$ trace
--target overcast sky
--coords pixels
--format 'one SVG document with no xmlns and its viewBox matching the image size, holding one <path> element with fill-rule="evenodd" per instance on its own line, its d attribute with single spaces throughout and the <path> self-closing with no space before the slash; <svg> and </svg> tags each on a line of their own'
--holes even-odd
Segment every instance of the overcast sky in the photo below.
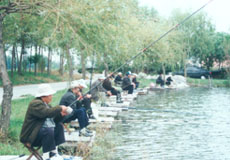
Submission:
<svg viewBox="0 0 230 160">
<path fill-rule="evenodd" d="M 183 11 L 189 10 L 194 11 L 201 7 L 202 6 L 210 0 L 139 0 L 139 5 L 144 6 L 154 7 L 158 12 L 161 16 L 166 17 L 170 16 L 171 11 L 178 8 Z M 210 4 L 203 9 L 203 11 L 207 12 L 209 17 L 212 19 L 213 24 L 215 24 L 217 31 L 221 31 L 230 33 L 230 0 L 213 0 Z"/>
</svg>

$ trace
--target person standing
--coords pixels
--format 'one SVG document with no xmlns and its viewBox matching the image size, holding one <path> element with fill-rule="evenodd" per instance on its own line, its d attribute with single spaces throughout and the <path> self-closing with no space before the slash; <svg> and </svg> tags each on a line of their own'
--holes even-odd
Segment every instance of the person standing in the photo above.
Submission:
<svg viewBox="0 0 230 160">
<path fill-rule="evenodd" d="M 71 108 L 63 105 L 53 107 L 49 104 L 52 100 L 52 95 L 56 92 L 47 84 L 41 84 L 38 88 L 38 93 L 36 94 L 36 98 L 31 101 L 27 110 L 24 121 L 21 131 L 20 136 L 20 141 L 25 145 L 29 147 L 32 146 L 32 147 L 37 146 L 42 146 L 43 156 L 44 160 L 64 159 L 57 153 L 57 146 L 65 142 L 64 132 L 63 125 L 60 123 L 63 117 L 67 115 L 71 112 Z"/>
</svg>

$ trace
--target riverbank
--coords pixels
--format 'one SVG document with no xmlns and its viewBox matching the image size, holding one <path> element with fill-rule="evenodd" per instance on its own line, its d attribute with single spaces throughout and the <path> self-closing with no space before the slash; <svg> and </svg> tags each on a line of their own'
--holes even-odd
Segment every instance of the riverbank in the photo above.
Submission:
<svg viewBox="0 0 230 160">
<path fill-rule="evenodd" d="M 9 133 L 7 139 L 1 139 L 0 144 L 0 155 L 20 155 L 24 154 L 28 155 L 30 153 L 23 146 L 19 141 L 19 137 L 21 129 L 24 119 L 28 104 L 34 97 L 30 96 L 26 97 L 22 98 L 24 99 L 13 100 L 12 103 L 12 111 L 10 124 Z M 100 126 L 95 129 L 97 133 L 96 139 L 94 143 L 93 142 L 93 147 L 88 150 L 87 147 L 85 152 L 81 150 L 76 154 L 79 156 L 84 157 L 84 159 L 102 159 L 106 158 L 110 159 L 111 155 L 112 154 L 110 154 L 113 149 L 113 146 L 119 141 L 113 142 L 110 141 L 112 137 L 118 137 L 115 132 L 107 132 L 108 129 L 102 128 Z M 66 88 L 65 90 L 59 91 L 53 96 L 53 100 L 51 104 L 54 106 L 58 104 L 61 97 L 66 91 Z M 113 126 L 113 131 L 117 129 Z M 130 98 L 127 98 L 132 101 L 130 96 Z M 111 100 L 113 101 L 113 97 Z M 101 125 L 101 123 L 98 124 Z M 118 104 L 121 105 L 123 104 Z M 108 108 L 111 109 L 113 108 Z"/>
<path fill-rule="evenodd" d="M 230 88 L 230 80 L 228 79 L 201 79 L 187 78 L 187 82 L 190 86 L 203 87 L 215 87 L 213 88 L 219 87 L 223 87 Z"/>
</svg>

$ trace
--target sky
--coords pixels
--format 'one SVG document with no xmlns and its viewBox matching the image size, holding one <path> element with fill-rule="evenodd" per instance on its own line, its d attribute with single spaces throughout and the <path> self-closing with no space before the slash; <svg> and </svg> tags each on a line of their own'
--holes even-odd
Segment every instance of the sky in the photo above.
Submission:
<svg viewBox="0 0 230 160">
<path fill-rule="evenodd" d="M 172 10 L 176 9 L 180 9 L 182 11 L 190 10 L 192 12 L 198 9 L 206 3 L 210 1 L 211 0 L 139 0 L 140 7 L 141 6 L 146 6 L 155 8 L 162 17 L 169 17 Z M 214 0 L 201 11 L 205 11 L 211 19 L 212 23 L 216 26 L 216 30 L 220 32 L 225 32 L 230 33 L 230 0 Z"/>
</svg>

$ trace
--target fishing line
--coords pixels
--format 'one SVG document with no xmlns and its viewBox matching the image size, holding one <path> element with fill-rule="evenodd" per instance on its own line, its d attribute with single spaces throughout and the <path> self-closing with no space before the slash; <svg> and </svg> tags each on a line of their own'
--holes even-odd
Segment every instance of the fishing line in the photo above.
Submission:
<svg viewBox="0 0 230 160">
<path fill-rule="evenodd" d="M 148 45 L 137 54 L 132 57 L 119 67 L 116 69 L 108 76 L 102 81 L 92 88 L 87 92 L 82 96 L 84 96 L 91 92 L 94 89 L 103 83 L 104 81 L 105 80 L 118 71 L 124 66 L 126 65 L 144 53 L 151 47 L 157 43 L 159 41 L 169 34 L 169 33 L 173 31 L 177 28 L 183 24 L 193 16 L 204 8 L 210 3 L 214 0 L 211 0 L 209 1 L 201 7 L 185 18 L 180 22 L 174 26 L 166 32 L 163 34 L 157 39 Z M 78 101 L 80 100 L 76 100 L 73 102 L 68 106 L 72 106 L 74 104 Z"/>
</svg>

